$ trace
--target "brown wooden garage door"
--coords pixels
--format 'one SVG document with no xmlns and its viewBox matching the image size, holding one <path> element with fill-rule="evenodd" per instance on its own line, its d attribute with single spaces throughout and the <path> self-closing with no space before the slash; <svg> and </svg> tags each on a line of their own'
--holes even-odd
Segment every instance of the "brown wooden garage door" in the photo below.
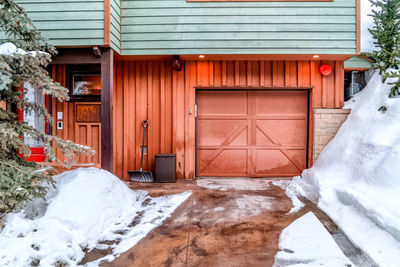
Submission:
<svg viewBox="0 0 400 267">
<path fill-rule="evenodd" d="M 292 176 L 300 174 L 302 170 L 306 168 L 307 148 L 308 110 L 308 91 L 300 90 L 228 91 L 208 91 L 198 91 L 197 98 L 197 157 L 196 172 L 197 176 L 259 177 L 286 176 Z"/>
</svg>

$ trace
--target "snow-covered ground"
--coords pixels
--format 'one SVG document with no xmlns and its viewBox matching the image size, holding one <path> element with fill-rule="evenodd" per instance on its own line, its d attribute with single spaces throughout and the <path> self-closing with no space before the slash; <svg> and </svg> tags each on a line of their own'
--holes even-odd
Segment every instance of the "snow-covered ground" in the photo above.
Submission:
<svg viewBox="0 0 400 267">
<path fill-rule="evenodd" d="M 341 267 L 351 266 L 351 262 L 342 252 L 331 236 L 317 218 L 312 212 L 309 212 L 295 221 L 282 231 L 279 241 L 279 252 L 276 254 L 275 259 L 274 267 L 291 266 L 316 266 Z"/>
<path fill-rule="evenodd" d="M 196 180 L 197 185 L 202 188 L 218 190 L 224 191 L 231 190 L 251 190 L 249 191 L 258 190 L 264 190 L 269 188 L 269 180 L 261 179 L 236 178 L 222 178 L 224 179 L 218 178 L 213 179 L 211 178 L 206 179 L 202 178 Z"/>
<path fill-rule="evenodd" d="M 279 187 L 283 190 L 285 190 L 287 195 L 292 200 L 293 208 L 287 213 L 294 213 L 300 210 L 304 205 L 297 197 L 295 191 L 293 191 L 291 187 L 288 187 L 290 180 L 288 179 L 284 179 L 272 178 L 277 180 L 265 179 L 259 179 L 237 178 L 223 178 L 225 179 L 217 178 L 215 179 L 209 178 L 205 179 L 197 179 L 196 183 L 200 187 L 208 189 L 225 191 L 230 190 L 237 190 L 252 191 L 265 190 L 269 188 L 271 184 Z M 246 197 L 248 195 L 244 195 L 242 199 L 237 202 L 248 203 L 243 205 L 243 210 L 240 215 L 248 215 L 253 213 L 256 211 L 251 209 L 257 202 L 264 203 L 268 203 L 268 199 L 253 199 Z M 262 207 L 267 210 L 271 208 L 266 204 Z"/>
<path fill-rule="evenodd" d="M 27 266 L 38 264 L 42 266 L 53 266 L 57 263 L 61 266 L 76 266 L 84 257 L 86 252 L 96 248 L 102 250 L 113 250 L 111 254 L 102 259 L 110 261 L 133 246 L 153 229 L 161 224 L 182 203 L 190 196 L 191 192 L 153 198 L 147 195 L 147 191 L 133 191 L 117 177 L 107 171 L 94 168 L 81 169 L 65 172 L 54 177 L 56 184 L 56 188 L 50 188 L 45 200 L 37 199 L 29 204 L 26 209 L 18 213 L 10 214 L 3 229 L 0 233 L 0 266 Z M 91 266 L 97 266 L 100 260 L 87 264 Z"/>
<path fill-rule="evenodd" d="M 297 193 L 312 200 L 336 222 L 345 234 L 379 265 L 387 267 L 394 266 L 399 266 L 400 252 L 400 120 L 400 98 L 388 98 L 391 85 L 381 83 L 381 76 L 376 72 L 365 89 L 358 94 L 347 103 L 346 107 L 352 109 L 351 113 L 334 138 L 324 149 L 312 168 L 304 171 L 300 177 L 295 177 L 293 181 L 289 186 Z M 389 78 L 387 83 L 394 82 Z"/>
</svg>

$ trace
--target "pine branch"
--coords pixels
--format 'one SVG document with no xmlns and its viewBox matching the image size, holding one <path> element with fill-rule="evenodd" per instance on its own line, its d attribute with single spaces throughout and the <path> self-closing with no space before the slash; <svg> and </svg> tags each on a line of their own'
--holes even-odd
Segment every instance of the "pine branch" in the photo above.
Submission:
<svg viewBox="0 0 400 267">
<path fill-rule="evenodd" d="M 24 10 L 12 0 L 0 0 L 0 30 L 6 33 L 10 41 L 16 45 L 9 44 L 11 51 L 6 54 L 0 55 L 0 101 L 5 101 L 9 107 L 14 107 L 8 110 L 0 109 L 0 213 L 6 213 L 22 207 L 29 200 L 36 197 L 42 197 L 46 194 L 48 185 L 53 183 L 52 176 L 55 170 L 50 166 L 42 166 L 27 160 L 31 153 L 29 145 L 23 140 L 29 137 L 43 144 L 46 162 L 54 161 L 69 167 L 76 163 L 76 159 L 79 154 L 91 155 L 95 152 L 88 147 L 76 144 L 71 141 L 46 134 L 22 121 L 18 121 L 17 110 L 23 110 L 25 114 L 32 114 L 51 122 L 51 116 L 42 104 L 28 100 L 27 95 L 32 88 L 40 89 L 44 94 L 52 96 L 60 101 L 68 100 L 68 89 L 53 81 L 45 69 L 51 61 L 51 56 L 56 54 L 56 49 L 42 36 Z M 63 154 L 62 158 L 56 158 L 56 150 Z"/>
<path fill-rule="evenodd" d="M 377 69 L 382 76 L 382 81 L 385 82 L 388 78 L 397 79 L 397 82 L 391 82 L 392 88 L 389 97 L 399 96 L 400 92 L 400 86 L 399 82 L 400 76 L 399 72 L 390 71 L 390 69 L 399 69 L 400 65 L 400 0 L 370 0 L 371 5 L 377 9 L 372 11 L 372 15 L 374 20 L 374 27 L 368 31 L 373 35 L 376 50 L 369 54 L 372 59 L 376 62 L 375 69 Z"/>
</svg>

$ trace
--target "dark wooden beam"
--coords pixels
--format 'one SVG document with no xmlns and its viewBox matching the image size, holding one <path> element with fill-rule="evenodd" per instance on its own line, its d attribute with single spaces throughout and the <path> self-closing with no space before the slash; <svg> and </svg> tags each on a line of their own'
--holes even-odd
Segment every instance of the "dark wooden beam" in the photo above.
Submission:
<svg viewBox="0 0 400 267">
<path fill-rule="evenodd" d="M 113 172 L 113 105 L 113 52 L 110 48 L 106 48 L 102 50 L 101 63 L 101 168 Z"/>
<path fill-rule="evenodd" d="M 60 48 L 59 50 L 58 48 L 58 53 L 54 58 L 51 64 L 76 64 L 74 65 L 83 64 L 99 64 L 101 63 L 101 59 L 100 57 L 96 57 L 94 53 L 92 48 Z"/>
</svg>

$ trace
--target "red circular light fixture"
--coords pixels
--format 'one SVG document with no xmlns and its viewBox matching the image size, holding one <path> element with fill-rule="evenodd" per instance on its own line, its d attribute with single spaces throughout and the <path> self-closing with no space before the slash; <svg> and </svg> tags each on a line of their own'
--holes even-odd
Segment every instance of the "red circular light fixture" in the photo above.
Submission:
<svg viewBox="0 0 400 267">
<path fill-rule="evenodd" d="M 320 72 L 323 76 L 327 76 L 331 74 L 332 73 L 332 69 L 331 66 L 328 65 L 328 64 L 324 64 L 320 66 Z"/>
</svg>

